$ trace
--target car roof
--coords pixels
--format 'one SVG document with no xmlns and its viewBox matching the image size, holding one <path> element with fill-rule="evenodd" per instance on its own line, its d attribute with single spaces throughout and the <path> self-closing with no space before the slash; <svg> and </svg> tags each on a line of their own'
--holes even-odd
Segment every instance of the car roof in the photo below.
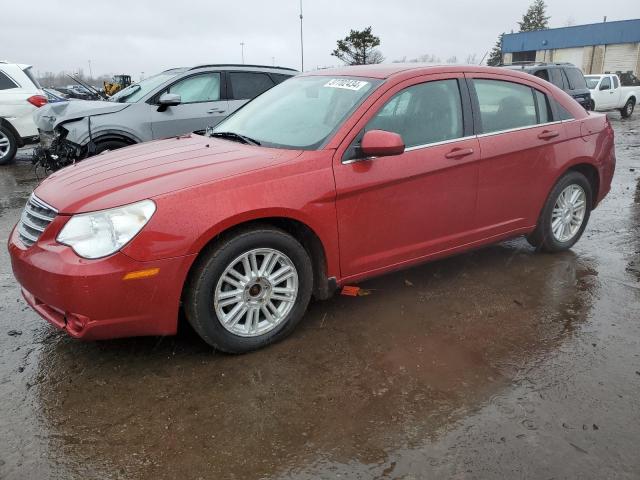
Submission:
<svg viewBox="0 0 640 480">
<path fill-rule="evenodd" d="M 234 64 L 231 63 L 227 64 L 206 64 L 189 67 L 180 67 L 168 69 L 161 73 L 172 72 L 178 74 L 190 71 L 204 69 L 238 70 L 249 71 L 257 71 L 290 75 L 295 75 L 299 73 L 297 70 L 286 67 L 262 65 L 244 64 Z"/>
<path fill-rule="evenodd" d="M 480 73 L 484 72 L 489 73 L 505 73 L 505 70 L 501 68 L 476 65 L 449 64 L 445 65 L 425 64 L 417 63 L 393 63 L 387 64 L 348 66 L 318 70 L 304 73 L 303 76 L 341 76 L 364 77 L 379 79 L 387 79 L 400 76 L 405 77 L 412 77 L 425 74 L 448 73 Z M 516 70 L 510 70 L 514 75 L 529 80 L 529 76 Z"/>
<path fill-rule="evenodd" d="M 540 63 L 522 63 L 518 64 L 502 65 L 501 67 L 506 69 L 515 70 L 530 71 L 543 69 L 554 68 L 579 68 L 573 64 L 568 62 L 564 62 L 550 63 L 538 62 Z"/>
</svg>

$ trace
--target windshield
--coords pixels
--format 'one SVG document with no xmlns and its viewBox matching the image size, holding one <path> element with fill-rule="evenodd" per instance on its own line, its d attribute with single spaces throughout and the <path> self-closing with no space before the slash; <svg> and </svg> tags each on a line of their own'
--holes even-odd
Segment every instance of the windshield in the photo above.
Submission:
<svg viewBox="0 0 640 480">
<path fill-rule="evenodd" d="M 600 76 L 585 76 L 585 80 L 587 85 L 587 88 L 592 90 L 596 88 L 601 78 Z"/>
<path fill-rule="evenodd" d="M 224 132 L 246 137 L 268 147 L 316 150 L 342 123 L 382 81 L 374 79 L 362 78 L 314 76 L 292 78 L 276 86 L 259 96 L 222 122 L 213 130 L 213 134 Z"/>
<path fill-rule="evenodd" d="M 165 82 L 176 76 L 180 72 L 172 71 L 167 71 L 154 75 L 129 86 L 121 90 L 109 98 L 110 101 L 124 103 L 135 103 L 159 86 Z"/>
</svg>

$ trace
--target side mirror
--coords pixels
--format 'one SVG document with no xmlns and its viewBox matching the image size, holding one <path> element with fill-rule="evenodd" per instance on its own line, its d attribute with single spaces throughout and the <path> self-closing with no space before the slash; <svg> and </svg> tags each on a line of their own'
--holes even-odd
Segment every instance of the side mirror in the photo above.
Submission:
<svg viewBox="0 0 640 480">
<path fill-rule="evenodd" d="M 170 106 L 176 106 L 181 104 L 181 97 L 179 94 L 167 93 L 163 93 L 158 100 L 159 106 L 157 110 L 161 112 L 166 110 Z"/>
<path fill-rule="evenodd" d="M 365 133 L 362 139 L 360 149 L 362 153 L 365 157 L 378 157 L 399 155 L 405 152 L 405 145 L 403 139 L 399 134 L 382 130 L 370 130 Z"/>
</svg>

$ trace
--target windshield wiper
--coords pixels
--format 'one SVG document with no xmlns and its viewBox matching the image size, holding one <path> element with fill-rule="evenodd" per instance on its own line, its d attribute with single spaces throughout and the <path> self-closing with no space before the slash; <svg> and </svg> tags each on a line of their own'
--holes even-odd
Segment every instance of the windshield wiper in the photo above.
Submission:
<svg viewBox="0 0 640 480">
<path fill-rule="evenodd" d="M 215 137 L 225 138 L 234 141 L 239 141 L 243 143 L 258 146 L 262 144 L 256 140 L 246 136 L 233 132 L 214 132 L 209 135 Z"/>
</svg>

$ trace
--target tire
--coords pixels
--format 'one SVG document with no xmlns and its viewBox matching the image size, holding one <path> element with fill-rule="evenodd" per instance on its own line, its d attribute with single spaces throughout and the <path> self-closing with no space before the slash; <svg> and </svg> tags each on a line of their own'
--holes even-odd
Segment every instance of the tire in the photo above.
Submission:
<svg viewBox="0 0 640 480">
<path fill-rule="evenodd" d="M 558 252 L 570 249 L 580 238 L 589 220 L 591 209 L 593 192 L 590 183 L 584 175 L 576 171 L 570 171 L 559 179 L 551 191 L 545 203 L 536 228 L 532 234 L 526 237 L 530 244 L 539 250 L 547 252 Z M 564 198 L 570 200 L 575 195 L 579 197 L 573 205 L 566 207 L 560 197 L 564 193 Z M 580 196 L 583 204 L 578 209 L 579 201 Z M 560 231 L 560 225 L 564 225 L 564 229 Z M 578 226 L 577 219 L 582 216 Z M 552 223 L 558 228 L 556 230 Z M 565 223 L 565 219 L 570 221 Z"/>
<path fill-rule="evenodd" d="M 595 111 L 595 101 L 593 100 L 591 100 L 589 104 L 589 106 L 588 110 L 591 111 Z"/>
<path fill-rule="evenodd" d="M 284 231 L 268 226 L 251 228 L 224 239 L 213 248 L 203 253 L 194 266 L 187 282 L 183 299 L 186 317 L 194 329 L 206 343 L 223 352 L 237 354 L 253 351 L 283 339 L 290 334 L 303 317 L 310 299 L 313 285 L 313 269 L 308 253 L 297 240 Z M 241 259 L 245 257 L 252 263 L 249 276 Z M 284 271 L 291 277 L 279 281 L 277 273 Z M 239 279 L 238 275 L 253 278 L 249 281 Z M 270 270 L 268 258 L 276 261 Z M 287 302 L 275 298 L 280 296 L 287 297 Z M 264 269 L 266 273 L 251 274 Z M 271 314 L 271 322 L 267 318 L 267 313 Z M 295 295 L 289 291 L 298 289 Z"/>
<path fill-rule="evenodd" d="M 110 150 L 114 150 L 128 146 L 129 144 L 123 141 L 117 140 L 106 140 L 108 141 L 101 142 L 96 145 L 94 155 L 97 155 L 106 151 Z"/>
<path fill-rule="evenodd" d="M 620 111 L 622 118 L 629 118 L 632 114 L 634 110 L 635 104 L 633 98 L 629 99 L 625 105 Z"/>
<path fill-rule="evenodd" d="M 7 127 L 6 125 L 0 124 L 0 165 L 4 165 L 9 163 L 13 161 L 16 155 L 17 149 L 17 140 L 12 130 Z"/>
</svg>

